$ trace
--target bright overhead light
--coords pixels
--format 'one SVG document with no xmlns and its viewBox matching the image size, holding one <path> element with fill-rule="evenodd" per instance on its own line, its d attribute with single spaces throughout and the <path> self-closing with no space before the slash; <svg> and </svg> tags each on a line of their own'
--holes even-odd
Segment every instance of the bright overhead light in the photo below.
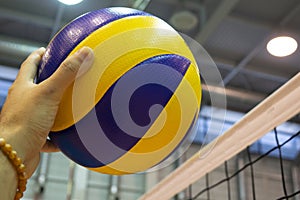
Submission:
<svg viewBox="0 0 300 200">
<path fill-rule="evenodd" d="M 83 1 L 84 0 L 57 0 L 60 2 L 67 5 L 74 5 L 79 3 Z"/>
<path fill-rule="evenodd" d="M 292 54 L 296 51 L 298 46 L 297 42 L 294 38 L 286 36 L 279 36 L 281 37 L 277 37 L 270 40 L 267 45 L 267 49 L 270 54 L 277 57 L 283 57 L 288 56 Z"/>
</svg>

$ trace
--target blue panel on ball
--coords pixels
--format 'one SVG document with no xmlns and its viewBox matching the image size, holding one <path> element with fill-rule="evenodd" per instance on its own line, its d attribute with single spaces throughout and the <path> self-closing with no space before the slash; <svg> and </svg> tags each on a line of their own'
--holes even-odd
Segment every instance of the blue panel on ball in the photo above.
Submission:
<svg viewBox="0 0 300 200">
<path fill-rule="evenodd" d="M 166 105 L 170 98 L 172 97 L 173 93 L 170 89 L 161 85 L 157 84 L 151 84 L 151 83 L 140 87 L 134 92 L 130 99 L 129 105 L 129 109 L 130 115 L 132 119 L 137 125 L 142 126 L 147 126 L 151 124 L 151 117 L 148 113 L 152 106 L 156 104 L 161 105 L 162 107 Z M 156 111 L 156 113 L 161 113 L 157 111 Z"/>
<path fill-rule="evenodd" d="M 120 78 L 106 93 L 96 106 L 98 120 L 106 135 L 114 145 L 122 149 L 128 151 L 143 137 L 171 98 L 183 78 L 185 73 L 190 65 L 190 61 L 182 56 L 171 54 L 165 54 L 150 58 L 134 67 Z M 159 104 L 160 106 L 154 108 L 152 114 L 150 111 L 150 107 Z M 129 94 L 130 99 L 123 97 Z M 130 116 L 124 114 L 124 112 L 128 112 Z M 113 99 L 113 93 L 115 93 L 115 99 Z M 113 112 L 113 108 L 118 111 Z M 127 124 L 132 124 L 131 126 Z"/>
<path fill-rule="evenodd" d="M 82 143 L 80 137 L 79 137 L 75 126 L 71 126 L 71 127 L 61 132 L 50 132 L 49 136 L 51 140 L 54 143 L 59 147 L 64 154 L 70 158 L 75 162 L 83 166 L 88 167 L 94 168 L 103 166 L 105 165 L 90 154 Z"/>
<path fill-rule="evenodd" d="M 139 65 L 155 63 L 171 67 L 181 74 L 183 76 L 184 76 L 187 70 L 191 63 L 192 62 L 188 59 L 182 56 L 174 54 L 162 54 L 148 59 L 140 63 Z M 171 78 L 168 76 L 164 77 L 167 78 Z"/>
<path fill-rule="evenodd" d="M 158 104 L 164 107 L 172 96 L 174 92 L 181 80 L 184 75 L 190 64 L 189 60 L 183 57 L 177 55 L 171 54 L 166 54 L 162 55 L 156 56 L 145 61 L 139 64 L 138 66 L 151 64 L 157 67 L 166 66 L 170 67 L 175 70 L 183 76 L 176 80 L 175 76 L 163 76 L 169 72 L 167 72 L 164 74 L 157 74 L 157 71 L 152 71 L 146 76 L 159 76 L 163 75 L 162 79 L 168 79 L 169 82 L 173 83 L 171 90 L 164 86 L 157 83 L 150 83 L 142 86 L 135 91 L 132 96 L 130 100 L 129 108 L 131 116 L 135 123 L 141 126 L 145 126 L 149 125 L 151 121 L 150 117 L 147 113 L 152 105 Z M 141 76 L 135 77 L 134 74 L 132 78 L 138 79 L 138 77 L 143 78 L 145 77 Z M 161 65 L 155 65 L 159 63 Z"/>
<path fill-rule="evenodd" d="M 56 70 L 63 61 L 78 44 L 89 35 L 96 30 L 105 25 L 113 21 L 123 18 L 131 16 L 142 15 L 150 15 L 144 12 L 128 8 L 122 8 L 116 7 L 114 8 L 108 8 L 90 12 L 86 14 L 79 17 L 70 23 L 55 36 L 49 45 L 45 54 L 43 58 L 43 61 L 39 67 L 39 70 L 37 79 L 37 83 L 41 82 L 51 76 Z"/>
</svg>

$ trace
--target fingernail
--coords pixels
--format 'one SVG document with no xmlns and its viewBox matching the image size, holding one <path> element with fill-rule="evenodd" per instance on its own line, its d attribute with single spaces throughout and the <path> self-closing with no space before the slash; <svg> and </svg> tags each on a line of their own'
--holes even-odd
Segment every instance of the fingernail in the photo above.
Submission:
<svg viewBox="0 0 300 200">
<path fill-rule="evenodd" d="M 45 51 L 46 50 L 45 47 L 41 47 L 37 50 L 40 51 Z"/>
<path fill-rule="evenodd" d="M 82 62 L 78 72 L 77 75 L 77 77 L 79 77 L 86 73 L 91 67 L 93 63 L 94 59 L 94 54 L 92 49 L 88 47 L 83 47 L 74 54 L 78 55 L 81 58 Z"/>
<path fill-rule="evenodd" d="M 91 59 L 93 55 L 93 50 L 91 48 L 87 47 L 82 47 L 82 48 L 78 50 L 75 54 L 76 56 L 78 55 L 82 60 L 83 61 L 86 59 Z"/>
<path fill-rule="evenodd" d="M 46 49 L 43 47 L 41 47 L 37 49 L 36 52 L 38 54 L 41 56 L 44 54 Z"/>
</svg>

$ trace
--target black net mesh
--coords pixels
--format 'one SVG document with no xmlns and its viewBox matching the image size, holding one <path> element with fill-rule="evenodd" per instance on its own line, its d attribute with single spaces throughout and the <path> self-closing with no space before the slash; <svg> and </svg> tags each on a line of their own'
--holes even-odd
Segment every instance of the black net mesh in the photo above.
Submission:
<svg viewBox="0 0 300 200">
<path fill-rule="evenodd" d="M 272 132 L 277 144 L 262 154 L 254 153 L 249 145 L 244 151 L 225 163 L 217 169 L 209 173 L 199 181 L 189 186 L 186 190 L 185 195 L 185 199 L 192 200 L 229 199 L 227 200 L 238 199 L 278 199 L 276 200 L 288 199 L 295 200 L 300 199 L 299 176 L 295 177 L 291 171 L 292 171 L 293 166 L 299 171 L 298 163 L 294 160 L 290 160 L 283 157 L 283 148 L 286 145 L 300 145 L 295 142 L 295 138 L 299 139 L 300 131 L 288 136 L 286 140 L 279 140 L 279 135 L 276 127 Z M 270 156 L 276 152 L 277 157 Z M 268 173 L 273 175 L 266 178 Z M 261 168 L 265 168 L 263 173 Z"/>
</svg>

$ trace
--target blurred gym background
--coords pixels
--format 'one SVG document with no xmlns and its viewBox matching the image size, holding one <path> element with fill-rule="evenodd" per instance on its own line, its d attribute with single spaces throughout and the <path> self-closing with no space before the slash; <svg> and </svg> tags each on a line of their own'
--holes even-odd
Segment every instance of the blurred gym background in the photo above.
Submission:
<svg viewBox="0 0 300 200">
<path fill-rule="evenodd" d="M 215 138 L 220 132 L 213 128 L 222 126 L 222 133 L 242 117 L 247 112 L 300 71 L 300 51 L 298 47 L 290 55 L 278 57 L 267 50 L 267 45 L 270 40 L 279 36 L 290 36 L 291 40 L 300 43 L 300 0 L 148 0 L 85 0 L 75 5 L 67 5 L 55 0 L 0 0 L 0 109 L 4 103 L 8 89 L 16 77 L 20 64 L 32 51 L 41 46 L 45 47 L 58 30 L 73 19 L 87 12 L 98 9 L 115 6 L 124 6 L 146 11 L 163 19 L 174 27 L 178 31 L 187 35 L 202 45 L 215 62 L 224 82 L 224 91 L 218 83 L 210 84 L 203 82 L 203 94 L 202 107 L 198 122 L 199 126 L 196 137 L 188 151 L 178 160 L 167 167 L 153 172 L 122 176 L 121 177 L 104 175 L 89 171 L 71 162 L 61 153 L 49 154 L 44 154 L 40 167 L 28 184 L 28 188 L 23 199 L 49 199 L 100 200 L 104 199 L 119 200 L 135 200 L 160 180 L 172 171 L 194 153 L 200 149 L 202 144 Z M 276 199 L 281 183 L 280 171 L 275 164 L 278 157 L 278 152 L 274 152 L 257 167 L 255 175 L 257 179 L 259 199 Z M 283 158 L 285 160 L 286 182 L 291 191 L 300 188 L 299 164 L 300 160 L 300 140 L 297 136 L 290 145 L 283 146 Z M 248 199 L 251 192 L 247 187 L 250 177 L 249 173 L 245 172 L 244 179 L 232 182 L 232 199 Z M 298 115 L 278 128 L 279 138 L 283 140 L 300 130 L 300 116 Z M 253 155 L 260 155 L 276 144 L 274 138 L 268 134 L 251 146 L 250 150 Z M 211 105 L 210 93 L 227 97 L 227 109 Z M 232 159 L 229 163 L 229 170 L 235 170 L 244 158 L 240 156 Z M 221 188 L 211 195 L 211 199 L 227 199 L 224 195 L 225 188 Z M 222 168 L 215 171 L 211 179 L 216 179 L 222 175 Z M 186 190 L 173 199 L 188 199 Z M 223 113 L 227 111 L 224 124 L 218 113 Z M 212 109 L 216 114 L 211 116 Z M 292 198 L 300 199 L 299 195 Z M 278 47 L 282 50 L 286 47 Z"/>
</svg>

